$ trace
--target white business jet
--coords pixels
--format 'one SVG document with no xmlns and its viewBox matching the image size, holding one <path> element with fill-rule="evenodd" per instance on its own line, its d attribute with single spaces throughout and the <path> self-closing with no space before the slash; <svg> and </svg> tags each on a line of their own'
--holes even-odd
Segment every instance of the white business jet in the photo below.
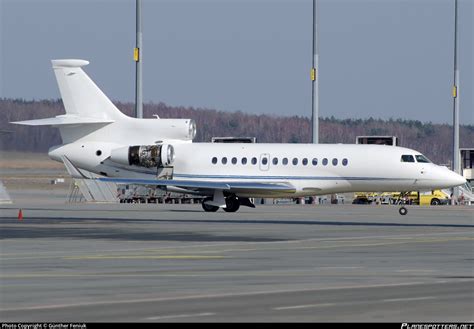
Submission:
<svg viewBox="0 0 474 329">
<path fill-rule="evenodd" d="M 307 144 L 191 143 L 197 130 L 194 121 L 189 119 L 138 119 L 126 116 L 118 110 L 81 68 L 89 63 L 83 60 L 52 60 L 52 63 L 66 112 L 53 118 L 15 122 L 19 124 L 36 126 L 49 125 L 59 128 L 63 144 L 49 149 L 49 155 L 52 159 L 63 162 L 74 177 L 84 178 L 83 170 L 100 175 L 98 181 L 156 186 L 170 191 L 207 196 L 201 206 L 205 211 L 213 212 L 221 208 L 228 212 L 235 212 L 242 206 L 255 207 L 251 200 L 255 197 L 302 197 L 347 192 L 382 191 L 413 191 L 449 188 L 464 184 L 466 179 L 442 166 L 435 165 L 419 152 L 406 148 L 381 145 Z M 406 215 L 406 208 L 401 208 L 400 213 Z"/>
</svg>

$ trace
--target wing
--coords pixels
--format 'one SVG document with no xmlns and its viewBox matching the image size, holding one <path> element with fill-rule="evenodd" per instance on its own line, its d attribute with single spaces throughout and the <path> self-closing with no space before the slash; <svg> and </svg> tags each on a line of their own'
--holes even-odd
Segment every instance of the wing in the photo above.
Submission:
<svg viewBox="0 0 474 329">
<path fill-rule="evenodd" d="M 180 180 L 148 179 L 122 178 L 95 178 L 99 181 L 108 182 L 112 182 L 120 184 L 130 184 L 154 186 L 172 186 L 194 191 L 202 191 L 219 190 L 226 191 L 237 194 L 263 194 L 268 195 L 273 194 L 278 195 L 284 193 L 293 193 L 296 191 L 295 187 L 288 183 L 284 182 L 267 183 L 253 182 L 241 182 L 225 181 L 221 182 L 189 180 Z"/>
<path fill-rule="evenodd" d="M 65 155 L 61 157 L 69 173 L 73 178 L 82 179 L 92 179 L 104 182 L 111 182 L 119 184 L 128 184 L 154 186 L 176 187 L 183 190 L 183 194 L 187 191 L 206 194 L 212 194 L 217 190 L 225 191 L 239 195 L 253 195 L 258 196 L 263 195 L 268 196 L 275 195 L 290 194 L 295 193 L 296 190 L 294 186 L 286 182 L 274 182 L 270 183 L 252 182 L 220 181 L 181 180 L 153 179 L 125 178 L 99 177 L 89 177 L 84 175 Z"/>
</svg>

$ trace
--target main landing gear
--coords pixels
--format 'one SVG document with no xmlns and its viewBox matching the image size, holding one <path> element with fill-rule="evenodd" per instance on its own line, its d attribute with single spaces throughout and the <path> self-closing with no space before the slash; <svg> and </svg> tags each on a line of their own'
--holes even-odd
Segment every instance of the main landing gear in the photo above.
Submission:
<svg viewBox="0 0 474 329">
<path fill-rule="evenodd" d="M 240 202 L 238 198 L 234 196 L 230 196 L 225 199 L 226 203 L 226 207 L 224 208 L 223 208 L 225 212 L 236 212 L 240 207 Z"/>
<path fill-rule="evenodd" d="M 225 207 L 222 208 L 226 212 L 234 212 L 238 211 L 241 205 L 244 206 L 255 208 L 255 206 L 253 202 L 248 198 L 240 198 L 234 195 L 230 195 L 230 196 L 225 197 Z M 213 198 L 209 197 L 203 200 L 202 204 L 202 208 L 207 212 L 216 212 L 219 208 L 219 206 L 208 204 L 208 202 L 213 201 Z"/>
<path fill-rule="evenodd" d="M 202 203 L 202 207 L 205 212 L 215 212 L 220 208 L 217 206 L 215 206 L 207 204 L 206 201 L 210 201 L 213 199 L 211 198 L 205 198 Z"/>
</svg>

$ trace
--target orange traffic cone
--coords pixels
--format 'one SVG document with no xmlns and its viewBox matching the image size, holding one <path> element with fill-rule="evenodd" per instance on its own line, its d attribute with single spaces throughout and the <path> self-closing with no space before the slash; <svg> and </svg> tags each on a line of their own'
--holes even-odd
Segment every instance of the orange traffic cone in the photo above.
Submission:
<svg viewBox="0 0 474 329">
<path fill-rule="evenodd" d="M 20 209 L 18 215 L 18 220 L 23 220 L 23 216 L 22 209 Z"/>
</svg>

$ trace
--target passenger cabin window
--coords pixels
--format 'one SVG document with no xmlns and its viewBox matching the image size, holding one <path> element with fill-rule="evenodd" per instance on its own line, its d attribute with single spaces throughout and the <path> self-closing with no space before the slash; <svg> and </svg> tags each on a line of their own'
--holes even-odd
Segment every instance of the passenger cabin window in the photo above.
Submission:
<svg viewBox="0 0 474 329">
<path fill-rule="evenodd" d="M 431 161 L 424 156 L 422 155 L 415 155 L 416 161 L 420 163 L 431 163 Z"/>
<path fill-rule="evenodd" d="M 225 157 L 223 157 L 221 161 L 223 162 L 221 163 L 225 165 L 226 163 L 227 165 L 227 158 Z"/>
<path fill-rule="evenodd" d="M 313 158 L 312 161 L 313 166 L 316 166 L 318 162 L 318 159 L 317 158 Z"/>
<path fill-rule="evenodd" d="M 247 159 L 245 156 L 244 159 L 243 157 L 241 161 L 242 165 L 246 165 L 247 163 Z"/>
<path fill-rule="evenodd" d="M 337 158 L 333 158 L 332 161 L 333 166 L 337 166 L 338 162 L 338 159 Z"/>
<path fill-rule="evenodd" d="M 251 161 L 252 164 L 255 165 L 257 164 L 257 158 L 255 157 L 253 157 Z"/>
<path fill-rule="evenodd" d="M 288 163 L 288 158 L 283 158 L 282 160 L 282 164 L 285 165 L 289 164 Z"/>
<path fill-rule="evenodd" d="M 235 157 L 233 157 L 231 161 L 233 162 L 231 163 L 235 165 L 237 162 L 237 158 Z"/>
<path fill-rule="evenodd" d="M 322 162 L 323 166 L 326 166 L 328 163 L 328 159 L 327 158 L 323 158 Z"/>
<path fill-rule="evenodd" d="M 217 164 L 217 160 L 218 162 L 217 157 L 213 157 L 212 159 L 212 163 L 215 164 Z"/>
<path fill-rule="evenodd" d="M 348 159 L 346 158 L 345 157 L 342 161 L 342 165 L 345 166 L 349 165 L 348 164 Z"/>
<path fill-rule="evenodd" d="M 276 158 L 273 158 L 273 165 L 277 165 L 278 163 L 278 158 L 274 157 Z"/>
<path fill-rule="evenodd" d="M 262 164 L 265 165 L 268 163 L 268 158 L 264 157 L 262 159 Z"/>
<path fill-rule="evenodd" d="M 415 162 L 414 157 L 411 155 L 402 155 L 401 158 L 401 162 Z"/>
<path fill-rule="evenodd" d="M 308 163 L 308 159 L 307 158 L 303 158 L 302 163 L 305 167 Z"/>
<path fill-rule="evenodd" d="M 293 158 L 292 163 L 294 164 L 292 165 L 297 165 L 298 163 L 298 159 L 297 158 Z"/>
</svg>

